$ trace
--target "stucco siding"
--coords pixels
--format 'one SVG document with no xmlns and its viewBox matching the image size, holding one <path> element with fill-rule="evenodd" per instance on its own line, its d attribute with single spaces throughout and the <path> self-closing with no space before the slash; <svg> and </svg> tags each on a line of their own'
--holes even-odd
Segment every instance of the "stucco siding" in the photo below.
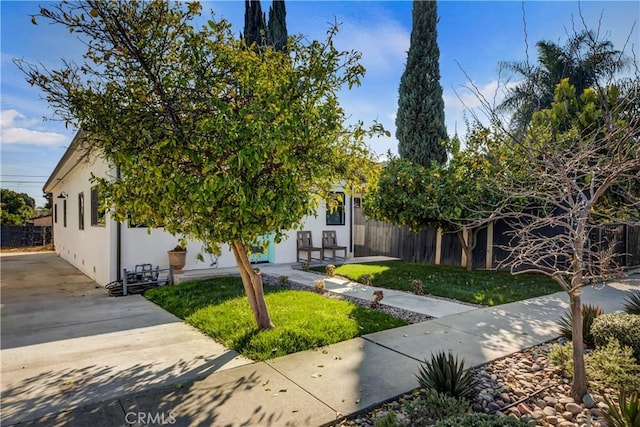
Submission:
<svg viewBox="0 0 640 427">
<path fill-rule="evenodd" d="M 116 279 L 115 254 L 115 225 L 107 216 L 105 226 L 91 226 L 91 172 L 100 176 L 105 176 L 109 169 L 101 159 L 94 159 L 90 161 L 78 164 L 74 169 L 55 185 L 52 192 L 53 196 L 54 210 L 57 214 L 54 220 L 54 243 L 56 252 L 62 257 L 88 276 L 100 284 L 104 285 Z M 79 193 L 84 195 L 84 230 L 79 228 Z M 64 221 L 64 203 L 66 199 L 67 209 L 67 223 L 65 228 Z M 67 197 L 63 199 L 57 196 L 64 193 Z"/>
</svg>

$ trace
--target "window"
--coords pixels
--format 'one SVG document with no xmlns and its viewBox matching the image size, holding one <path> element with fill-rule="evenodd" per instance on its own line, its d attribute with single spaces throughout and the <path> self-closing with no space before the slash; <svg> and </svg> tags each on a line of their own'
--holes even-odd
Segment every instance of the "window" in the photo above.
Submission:
<svg viewBox="0 0 640 427">
<path fill-rule="evenodd" d="M 79 230 L 84 230 L 84 194 L 79 192 L 78 197 L 78 220 Z"/>
<path fill-rule="evenodd" d="M 67 201 L 65 198 L 63 201 L 63 226 L 66 227 L 67 227 Z"/>
<path fill-rule="evenodd" d="M 57 223 L 58 221 L 58 213 L 57 204 L 58 203 L 54 204 L 54 223 Z"/>
<path fill-rule="evenodd" d="M 332 192 L 330 199 L 326 201 L 327 208 L 326 211 L 326 225 L 345 225 L 345 194 L 341 192 Z"/>
<path fill-rule="evenodd" d="M 105 215 L 104 209 L 100 209 L 99 193 L 98 188 L 99 187 L 95 186 L 91 188 L 91 226 L 103 226 L 106 224 Z"/>
</svg>

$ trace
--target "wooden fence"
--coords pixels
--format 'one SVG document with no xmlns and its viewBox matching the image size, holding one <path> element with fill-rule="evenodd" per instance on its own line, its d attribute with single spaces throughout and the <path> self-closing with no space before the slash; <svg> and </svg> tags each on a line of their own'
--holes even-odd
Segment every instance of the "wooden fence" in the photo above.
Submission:
<svg viewBox="0 0 640 427">
<path fill-rule="evenodd" d="M 354 211 L 354 256 L 359 257 L 379 255 L 394 257 L 413 262 L 459 266 L 463 265 L 462 247 L 456 233 L 442 233 L 438 244 L 438 231 L 430 227 L 416 233 L 402 227 L 379 221 L 367 221 L 358 207 Z M 594 241 L 602 241 L 615 242 L 616 264 L 629 267 L 640 265 L 640 223 L 632 224 L 605 224 L 598 230 L 599 236 L 591 236 Z M 510 238 L 507 234 L 508 226 L 505 222 L 497 222 L 490 227 L 482 229 L 477 232 L 475 248 L 473 252 L 473 268 L 494 268 L 506 254 L 500 247 L 508 246 Z"/>
<path fill-rule="evenodd" d="M 52 243 L 52 226 L 14 226 L 4 225 L 0 227 L 0 244 L 2 248 L 13 248 L 37 246 L 44 246 Z"/>
</svg>

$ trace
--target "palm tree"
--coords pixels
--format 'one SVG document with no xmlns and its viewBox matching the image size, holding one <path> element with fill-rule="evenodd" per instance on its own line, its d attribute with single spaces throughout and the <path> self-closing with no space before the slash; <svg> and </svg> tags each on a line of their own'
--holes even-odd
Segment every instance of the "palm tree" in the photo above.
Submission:
<svg viewBox="0 0 640 427">
<path fill-rule="evenodd" d="M 540 41 L 536 43 L 538 54 L 538 64 L 530 65 L 526 62 L 506 62 L 501 64 L 502 67 L 524 79 L 509 90 L 506 97 L 498 107 L 499 112 L 512 112 L 511 125 L 513 130 L 519 132 L 524 131 L 530 122 L 534 112 L 549 107 L 554 99 L 555 86 L 564 78 L 569 78 L 569 83 L 576 87 L 576 91 L 580 94 L 586 89 L 594 86 L 602 80 L 613 75 L 627 66 L 629 61 L 622 52 L 614 49 L 611 41 L 601 41 L 592 30 L 586 30 L 571 37 L 564 46 L 548 41 Z"/>
</svg>

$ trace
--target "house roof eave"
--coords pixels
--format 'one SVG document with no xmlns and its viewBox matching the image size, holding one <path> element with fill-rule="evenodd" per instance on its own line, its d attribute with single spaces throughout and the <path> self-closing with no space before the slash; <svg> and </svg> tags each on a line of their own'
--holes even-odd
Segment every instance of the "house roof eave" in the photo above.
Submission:
<svg viewBox="0 0 640 427">
<path fill-rule="evenodd" d="M 52 193 L 57 184 L 86 157 L 90 150 L 89 148 L 83 145 L 85 133 L 81 128 L 75 135 L 69 146 L 47 180 L 43 187 L 43 193 Z"/>
</svg>

